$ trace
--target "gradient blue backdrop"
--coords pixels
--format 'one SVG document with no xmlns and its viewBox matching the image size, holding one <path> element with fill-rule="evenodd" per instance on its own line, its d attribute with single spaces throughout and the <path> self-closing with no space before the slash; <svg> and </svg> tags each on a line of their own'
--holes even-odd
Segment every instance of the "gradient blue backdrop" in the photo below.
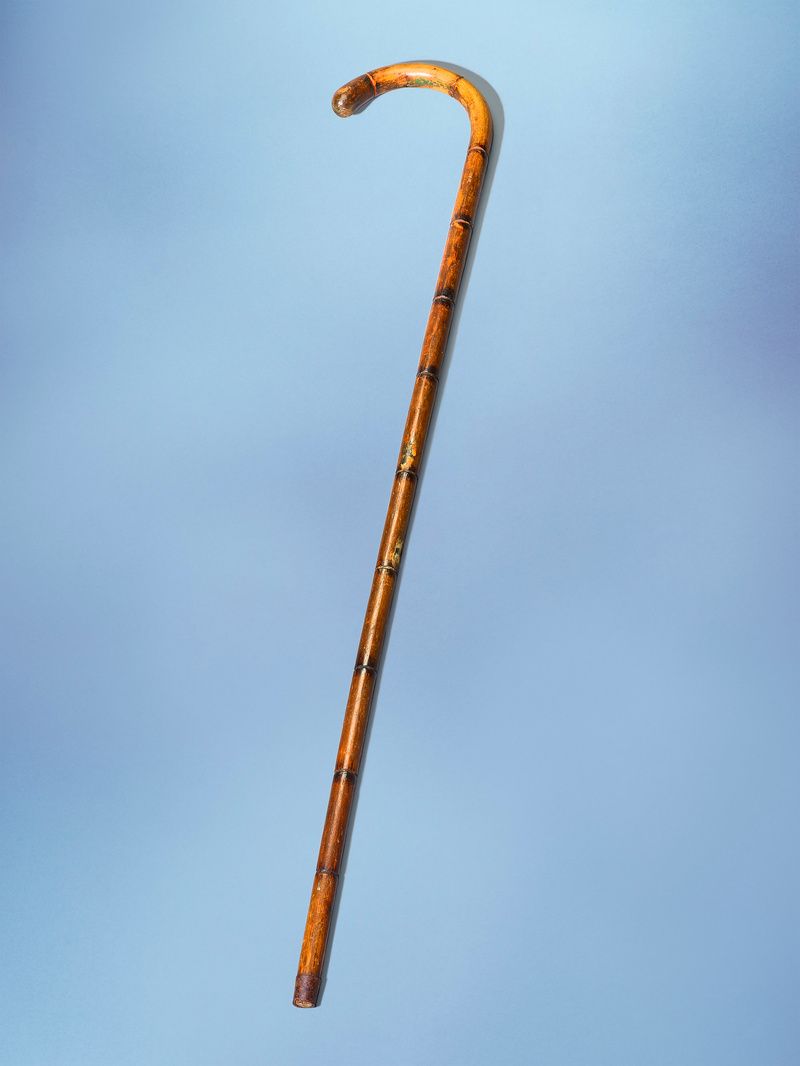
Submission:
<svg viewBox="0 0 800 1066">
<path fill-rule="evenodd" d="M 490 1066 L 794 1066 L 800 1059 L 800 862 L 798 858 L 798 601 L 798 6 L 790 3 L 263 3 L 5 3 L 2 16 L 3 424 L 0 1060 L 4 1066 Z M 329 110 L 331 91 L 368 68 L 413 57 L 460 64 L 484 76 L 502 100 L 504 129 L 408 551 L 373 728 L 324 1002 L 315 1013 L 290 1007 L 294 971 L 347 687 L 425 319 L 468 133 L 464 114 L 444 95 L 398 92 L 346 123 Z"/>
</svg>

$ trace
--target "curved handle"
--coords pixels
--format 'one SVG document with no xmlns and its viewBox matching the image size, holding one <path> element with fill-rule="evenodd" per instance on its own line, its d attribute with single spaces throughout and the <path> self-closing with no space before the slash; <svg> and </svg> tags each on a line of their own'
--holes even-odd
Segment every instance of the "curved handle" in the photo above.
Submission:
<svg viewBox="0 0 800 1066">
<path fill-rule="evenodd" d="M 470 148 L 479 148 L 488 154 L 492 139 L 492 118 L 488 105 L 479 90 L 465 78 L 448 69 L 421 62 L 409 62 L 378 68 L 350 81 L 335 92 L 332 101 L 333 110 L 341 117 L 348 117 L 363 110 L 374 98 L 392 90 L 408 87 L 428 88 L 448 94 L 462 104 L 469 116 L 471 127 L 471 139 Z"/>
</svg>

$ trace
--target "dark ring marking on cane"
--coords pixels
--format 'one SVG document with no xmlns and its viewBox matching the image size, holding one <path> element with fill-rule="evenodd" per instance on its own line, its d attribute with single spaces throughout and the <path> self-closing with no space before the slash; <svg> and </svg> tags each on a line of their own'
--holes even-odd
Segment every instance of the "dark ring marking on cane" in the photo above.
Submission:
<svg viewBox="0 0 800 1066">
<path fill-rule="evenodd" d="M 397 468 L 395 475 L 395 478 L 399 478 L 403 477 L 408 478 L 416 482 L 418 477 L 417 473 L 412 470 L 406 470 Z"/>
<path fill-rule="evenodd" d="M 424 377 L 438 384 L 439 379 L 438 372 L 435 368 L 425 367 L 417 372 L 417 377 Z"/>
<path fill-rule="evenodd" d="M 368 673 L 374 676 L 377 672 L 377 668 L 374 666 L 367 663 L 358 663 L 354 668 L 354 673 L 361 671 Z"/>
</svg>

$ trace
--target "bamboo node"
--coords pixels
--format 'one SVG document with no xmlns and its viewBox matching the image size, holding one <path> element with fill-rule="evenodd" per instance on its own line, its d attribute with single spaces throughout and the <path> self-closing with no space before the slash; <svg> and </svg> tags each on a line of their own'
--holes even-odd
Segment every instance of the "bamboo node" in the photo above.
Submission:
<svg viewBox="0 0 800 1066">
<path fill-rule="evenodd" d="M 357 778 L 357 774 L 356 771 L 344 768 L 337 768 L 334 772 L 334 777 L 340 776 L 346 779 L 352 780 L 354 783 Z"/>
<path fill-rule="evenodd" d="M 438 383 L 439 377 L 438 369 L 434 366 L 425 366 L 418 370 L 417 377 L 425 377 L 435 383 Z"/>
<path fill-rule="evenodd" d="M 373 675 L 375 675 L 377 671 L 375 666 L 368 663 L 357 663 L 354 669 L 354 672 L 363 671 Z"/>
<path fill-rule="evenodd" d="M 417 473 L 412 470 L 408 469 L 402 469 L 398 468 L 395 474 L 395 478 L 407 478 L 416 482 L 417 480 Z"/>
</svg>

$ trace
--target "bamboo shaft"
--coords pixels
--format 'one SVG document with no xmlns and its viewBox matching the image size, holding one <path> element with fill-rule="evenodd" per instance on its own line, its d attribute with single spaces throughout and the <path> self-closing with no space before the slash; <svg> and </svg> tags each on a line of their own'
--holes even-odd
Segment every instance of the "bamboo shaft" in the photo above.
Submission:
<svg viewBox="0 0 800 1066">
<path fill-rule="evenodd" d="M 493 121 L 485 100 L 473 85 L 452 71 L 419 62 L 382 67 L 350 82 L 333 95 L 333 109 L 343 118 L 362 110 L 374 97 L 401 87 L 424 87 L 447 93 L 463 104 L 470 118 L 471 136 L 429 315 L 392 488 L 349 693 L 301 951 L 293 1003 L 300 1008 L 316 1006 L 352 802 L 361 761 L 367 725 L 389 617 L 446 346 L 491 145 Z"/>
</svg>

